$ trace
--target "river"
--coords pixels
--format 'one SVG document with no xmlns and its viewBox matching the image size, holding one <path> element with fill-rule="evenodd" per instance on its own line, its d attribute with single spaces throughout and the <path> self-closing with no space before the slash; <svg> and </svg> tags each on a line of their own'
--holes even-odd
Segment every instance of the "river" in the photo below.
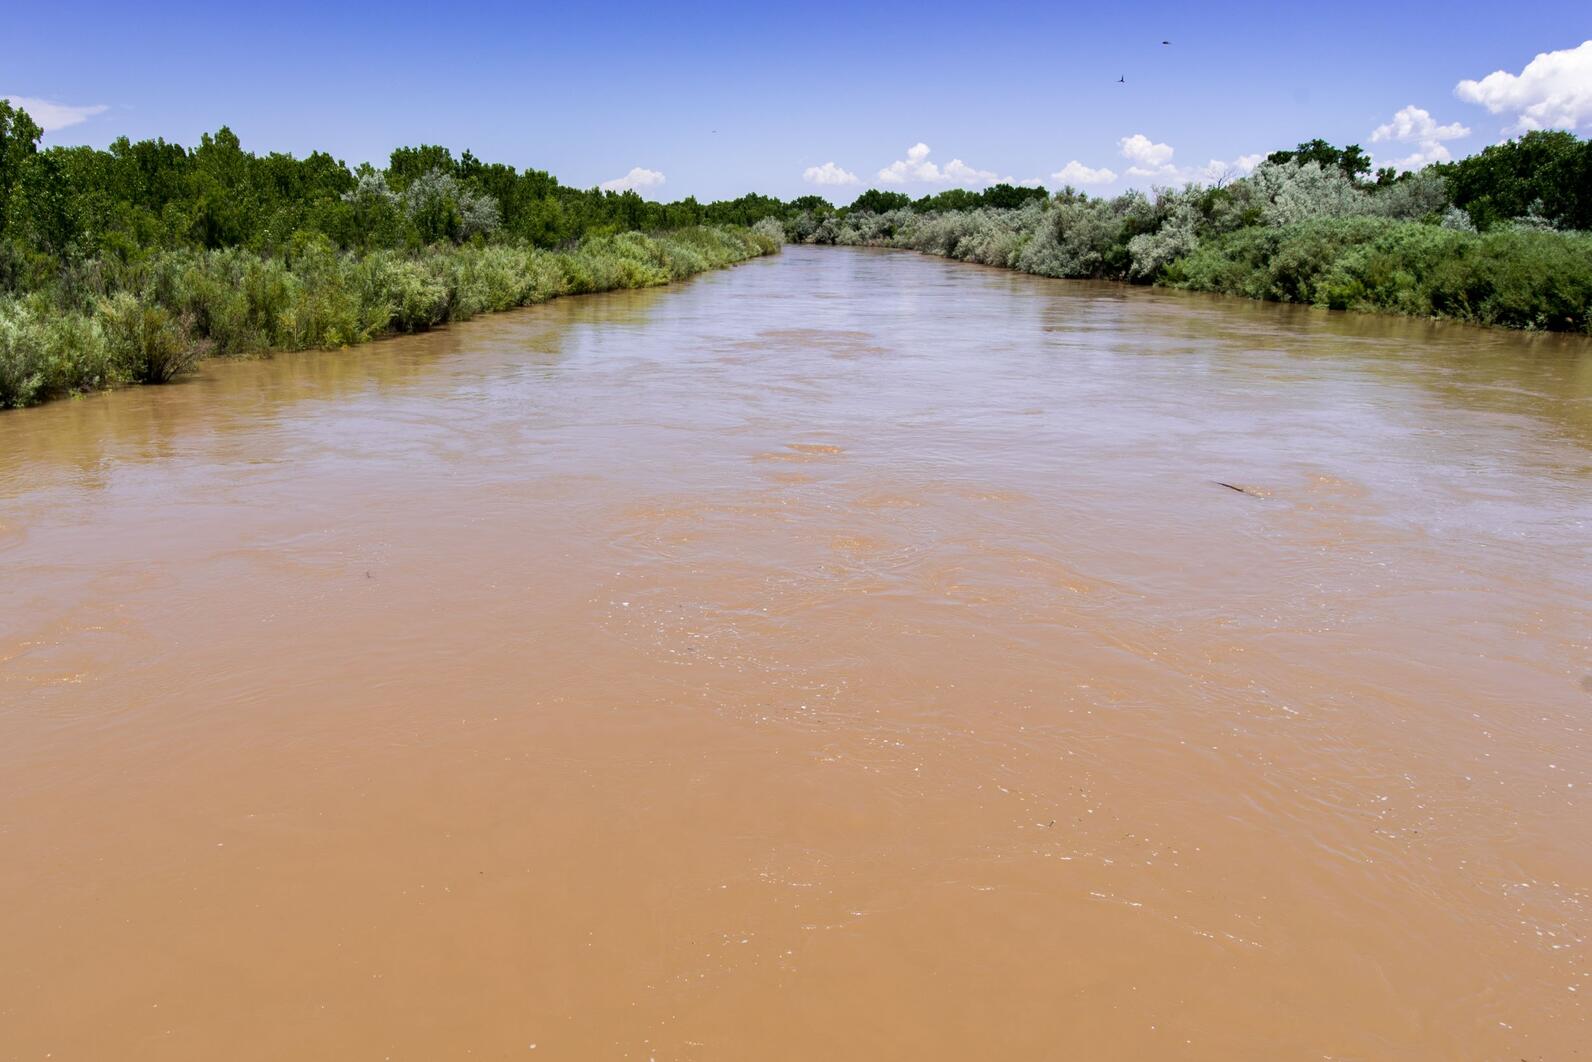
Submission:
<svg viewBox="0 0 1592 1062">
<path fill-rule="evenodd" d="M 669 288 L 574 298 L 353 350 L 209 364 L 191 380 L 0 414 L 0 1059 L 76 1059 L 1569 1058 L 1592 1042 L 1592 342 L 1030 277 L 891 251 L 798 248 Z"/>
</svg>

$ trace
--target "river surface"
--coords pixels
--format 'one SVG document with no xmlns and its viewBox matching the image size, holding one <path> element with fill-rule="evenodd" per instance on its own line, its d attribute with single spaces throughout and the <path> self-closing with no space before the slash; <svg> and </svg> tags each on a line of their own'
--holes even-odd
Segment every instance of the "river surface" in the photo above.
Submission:
<svg viewBox="0 0 1592 1062">
<path fill-rule="evenodd" d="M 1592 1045 L 1592 343 L 1028 277 L 903 253 L 789 247 L 782 255 L 666 289 L 577 298 L 358 349 L 209 365 L 189 381 L 0 414 L 0 1059 L 1574 1059 Z"/>
</svg>

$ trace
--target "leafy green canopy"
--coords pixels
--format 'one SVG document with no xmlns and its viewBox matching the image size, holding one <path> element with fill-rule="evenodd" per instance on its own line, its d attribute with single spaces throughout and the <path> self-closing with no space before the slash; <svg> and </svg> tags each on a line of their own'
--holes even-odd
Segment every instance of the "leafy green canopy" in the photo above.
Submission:
<svg viewBox="0 0 1592 1062">
<path fill-rule="evenodd" d="M 161 140 L 117 140 L 104 151 L 88 147 L 39 147 L 40 129 L 25 113 L 0 100 L 0 292 L 37 289 L 65 263 L 107 256 L 129 259 L 158 250 L 242 247 L 260 254 L 280 254 L 314 236 L 347 250 L 412 249 L 442 241 L 460 243 L 479 238 L 553 247 L 586 237 L 630 231 L 662 231 L 704 224 L 749 225 L 787 210 L 781 201 L 758 195 L 707 205 L 690 198 L 671 203 L 650 202 L 635 193 L 567 188 L 544 171 L 483 162 L 467 151 L 457 158 L 445 146 L 425 145 L 395 149 L 385 170 L 364 166 L 355 169 L 321 151 L 299 158 L 283 153 L 254 154 L 245 150 L 232 130 L 223 127 L 191 149 Z"/>
<path fill-rule="evenodd" d="M 786 204 L 754 194 L 726 203 L 651 203 L 634 194 L 565 188 L 544 172 L 492 164 L 433 145 L 399 148 L 386 169 L 350 168 L 326 153 L 254 155 L 225 127 L 190 149 L 160 140 L 118 140 L 108 148 L 39 148 L 41 130 L 25 113 L 0 100 L 0 409 L 120 384 L 163 382 L 189 370 L 204 356 L 345 345 L 563 295 L 660 284 L 778 249 Z"/>
<path fill-rule="evenodd" d="M 1281 150 L 1270 153 L 1265 161 L 1277 164 L 1295 162 L 1301 165 L 1314 162 L 1324 170 L 1336 169 L 1352 180 L 1359 180 L 1371 171 L 1371 160 L 1357 144 L 1340 149 L 1324 140 L 1318 138 L 1299 144 L 1294 150 Z"/>
<path fill-rule="evenodd" d="M 1446 179 L 1455 204 L 1466 211 L 1479 229 L 1485 230 L 1512 219 L 1534 216 L 1558 229 L 1592 230 L 1592 140 L 1584 141 L 1565 131 L 1532 131 L 1515 140 L 1489 147 L 1469 158 L 1437 167 Z"/>
</svg>

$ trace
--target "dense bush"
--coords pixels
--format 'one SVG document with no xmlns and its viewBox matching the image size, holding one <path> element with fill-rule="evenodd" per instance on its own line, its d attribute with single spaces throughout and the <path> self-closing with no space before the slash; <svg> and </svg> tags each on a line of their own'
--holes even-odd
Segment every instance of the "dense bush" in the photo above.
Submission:
<svg viewBox="0 0 1592 1062">
<path fill-rule="evenodd" d="M 1526 194 L 1548 195 L 1530 160 L 1572 177 L 1587 155 L 1576 138 L 1556 134 L 1487 150 L 1480 159 L 1399 175 L 1384 169 L 1374 182 L 1364 179 L 1370 163 L 1357 148 L 1339 150 L 1318 140 L 1270 157 L 1249 176 L 1222 186 L 1156 190 L 1152 197 L 1133 190 L 1108 200 L 1065 191 L 1047 200 L 1017 200 L 1017 206 L 999 207 L 974 197 L 967 209 L 922 210 L 897 194 L 865 193 L 849 209 L 827 211 L 807 205 L 787 218 L 786 234 L 804 242 L 897 247 L 1054 277 L 1119 279 L 1330 307 L 1451 318 L 1519 328 L 1592 332 L 1592 234 L 1561 230 L 1553 219 L 1576 217 L 1586 188 L 1561 190 L 1551 204 Z M 1472 197 L 1467 211 L 1449 199 L 1456 185 Z M 956 204 L 964 198 L 945 193 L 934 202 Z"/>
<path fill-rule="evenodd" d="M 192 368 L 205 353 L 230 354 L 352 345 L 390 332 L 413 332 L 491 312 L 571 294 L 656 285 L 778 250 L 778 239 L 764 226 L 761 231 L 704 226 L 654 236 L 632 233 L 590 238 L 566 250 L 550 251 L 521 245 L 439 244 L 418 253 L 380 249 L 367 254 L 339 251 L 323 238 L 303 241 L 293 254 L 265 258 L 239 249 L 164 251 L 128 264 L 99 260 L 68 287 L 20 298 L 0 298 L 0 407 L 22 406 L 57 396 L 125 383 L 160 383 Z"/>
<path fill-rule="evenodd" d="M 35 300 L 0 300 L 0 406 L 21 406 L 67 390 L 101 386 L 111 377 L 108 352 L 103 335 L 89 318 L 77 313 L 55 313 Z"/>
<path fill-rule="evenodd" d="M 143 304 L 130 292 L 120 292 L 102 302 L 99 315 L 101 328 L 118 377 L 137 383 L 164 383 L 193 368 L 203 352 L 203 345 L 195 340 L 188 328 L 165 307 Z"/>
<path fill-rule="evenodd" d="M 1245 229 L 1204 245 L 1169 269 L 1165 281 L 1179 287 L 1344 309 L 1377 310 L 1534 329 L 1592 331 L 1592 235 L 1506 230 L 1483 234 L 1411 222 L 1361 217 L 1311 221 L 1276 229 Z"/>
</svg>

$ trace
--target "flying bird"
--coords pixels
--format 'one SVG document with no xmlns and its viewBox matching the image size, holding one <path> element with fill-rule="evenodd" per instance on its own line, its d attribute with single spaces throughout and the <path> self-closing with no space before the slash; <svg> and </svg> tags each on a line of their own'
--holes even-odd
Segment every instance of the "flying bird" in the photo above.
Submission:
<svg viewBox="0 0 1592 1062">
<path fill-rule="evenodd" d="M 1169 45 L 1173 43 L 1168 40 L 1164 40 L 1160 43 L 1163 45 Z"/>
<path fill-rule="evenodd" d="M 1125 76 L 1121 76 L 1118 83 L 1125 83 Z"/>
</svg>

